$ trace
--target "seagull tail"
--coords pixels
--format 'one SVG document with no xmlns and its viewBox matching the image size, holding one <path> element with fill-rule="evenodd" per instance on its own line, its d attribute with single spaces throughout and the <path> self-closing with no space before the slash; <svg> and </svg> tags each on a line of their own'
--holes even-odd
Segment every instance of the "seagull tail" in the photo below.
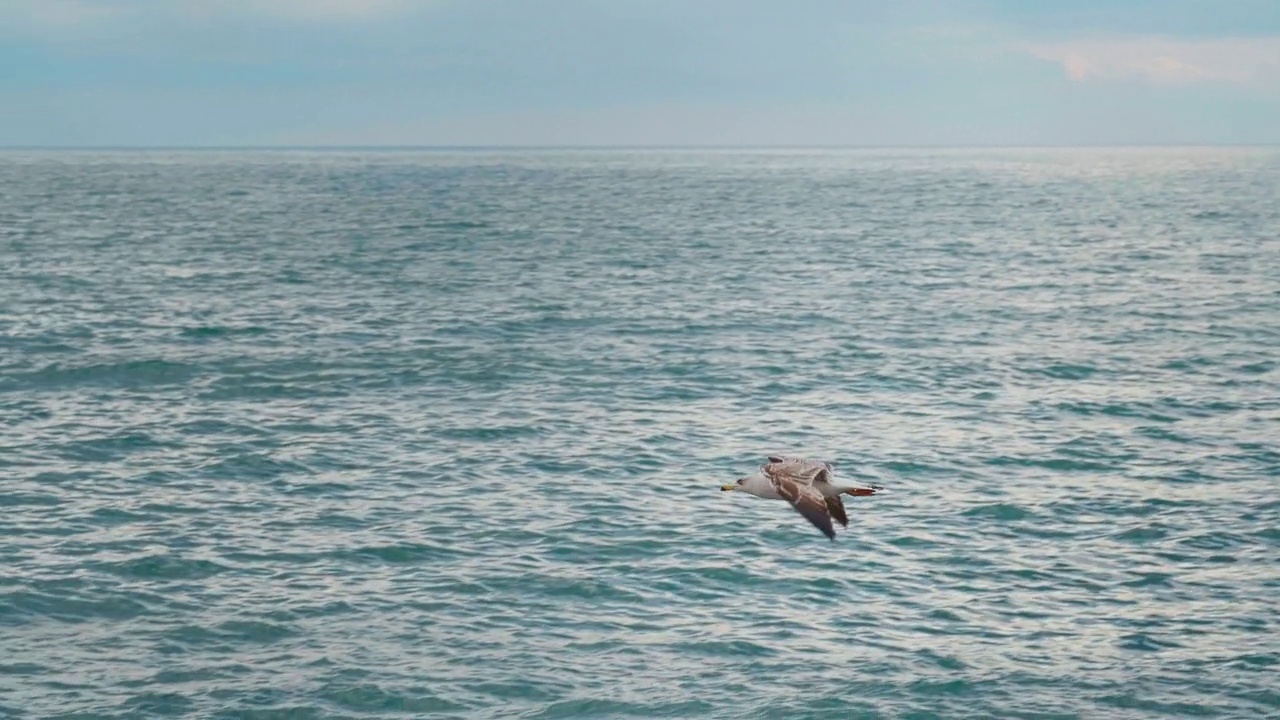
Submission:
<svg viewBox="0 0 1280 720">
<path fill-rule="evenodd" d="M 853 496 L 868 496 L 876 494 L 878 491 L 884 489 L 878 486 L 872 486 L 870 487 L 863 487 L 851 488 L 844 491 L 844 493 Z"/>
</svg>

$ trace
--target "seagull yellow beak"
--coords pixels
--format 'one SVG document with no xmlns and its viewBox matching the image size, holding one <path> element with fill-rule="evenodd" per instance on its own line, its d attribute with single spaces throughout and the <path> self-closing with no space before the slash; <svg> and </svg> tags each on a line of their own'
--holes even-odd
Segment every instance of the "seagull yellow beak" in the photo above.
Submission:
<svg viewBox="0 0 1280 720">
<path fill-rule="evenodd" d="M 721 491 L 732 491 L 736 489 L 738 485 L 732 484 L 725 484 L 721 486 Z"/>
</svg>

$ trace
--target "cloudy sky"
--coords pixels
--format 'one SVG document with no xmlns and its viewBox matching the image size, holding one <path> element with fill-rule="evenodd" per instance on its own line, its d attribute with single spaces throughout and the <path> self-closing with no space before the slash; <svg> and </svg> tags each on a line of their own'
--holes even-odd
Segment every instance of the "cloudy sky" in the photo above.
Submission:
<svg viewBox="0 0 1280 720">
<path fill-rule="evenodd" d="M 0 146 L 209 145 L 1030 145 L 1280 143 L 1280 0 L 0 0 Z"/>
</svg>

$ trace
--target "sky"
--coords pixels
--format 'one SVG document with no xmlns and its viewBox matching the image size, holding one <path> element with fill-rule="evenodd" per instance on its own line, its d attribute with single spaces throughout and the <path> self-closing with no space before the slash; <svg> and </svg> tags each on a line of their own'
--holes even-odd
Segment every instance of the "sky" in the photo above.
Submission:
<svg viewBox="0 0 1280 720">
<path fill-rule="evenodd" d="M 560 145 L 579 146 L 942 146 L 1280 144 L 1280 0 L 0 0 L 0 146 Z"/>
</svg>

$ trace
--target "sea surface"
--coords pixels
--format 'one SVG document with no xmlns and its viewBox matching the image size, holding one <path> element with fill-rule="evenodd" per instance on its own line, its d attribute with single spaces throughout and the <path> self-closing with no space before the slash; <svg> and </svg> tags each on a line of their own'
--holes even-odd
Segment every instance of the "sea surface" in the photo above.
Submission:
<svg viewBox="0 0 1280 720">
<path fill-rule="evenodd" d="M 11 151 L 0 152 L 0 718 L 1280 718 L 1280 148 L 1035 150 Z M 879 496 L 847 498 L 851 524 L 831 543 L 785 503 L 719 491 L 770 453 L 829 459 L 843 478 L 885 486 Z"/>
</svg>

